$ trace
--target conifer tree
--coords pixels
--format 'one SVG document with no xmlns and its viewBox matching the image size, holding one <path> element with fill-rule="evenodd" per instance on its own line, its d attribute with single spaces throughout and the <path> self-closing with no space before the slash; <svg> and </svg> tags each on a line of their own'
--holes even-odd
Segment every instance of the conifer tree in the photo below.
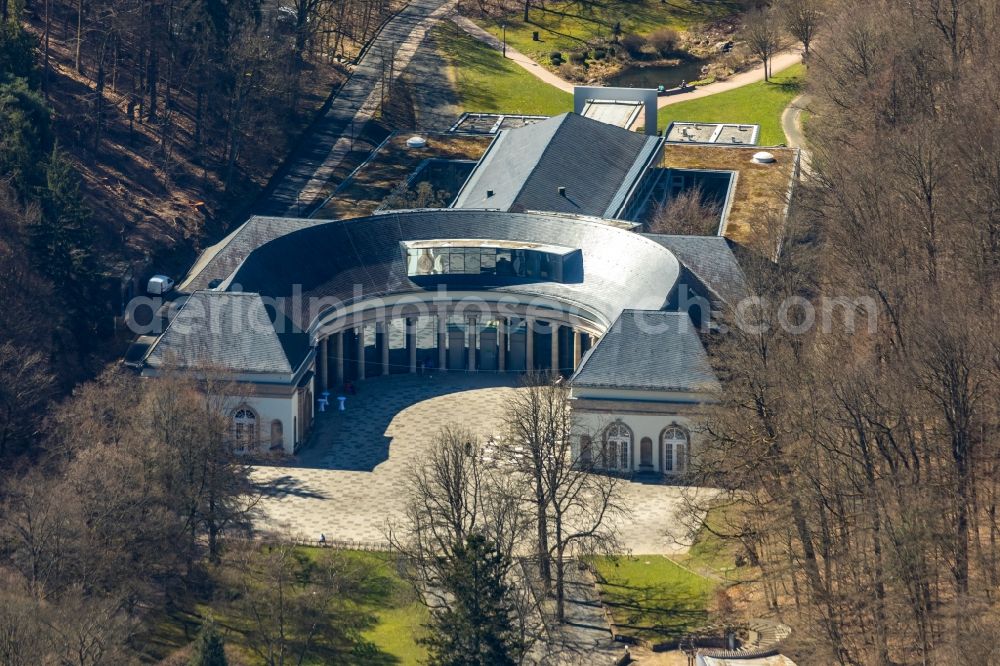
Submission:
<svg viewBox="0 0 1000 666">
<path fill-rule="evenodd" d="M 517 647 L 518 643 L 512 620 L 514 609 L 510 597 L 512 591 L 502 575 L 509 567 L 505 556 L 481 534 L 472 534 L 462 543 L 456 545 L 448 561 L 442 564 L 443 575 L 442 583 L 452 599 L 450 606 L 435 613 L 430 626 L 432 635 L 423 641 L 430 651 L 429 663 L 435 666 L 504 666 L 518 663 Z"/>
</svg>

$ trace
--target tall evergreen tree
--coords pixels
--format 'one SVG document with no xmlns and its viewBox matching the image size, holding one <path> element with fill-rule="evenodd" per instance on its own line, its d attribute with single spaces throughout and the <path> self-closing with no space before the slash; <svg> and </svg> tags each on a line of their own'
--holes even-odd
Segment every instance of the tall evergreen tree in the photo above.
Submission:
<svg viewBox="0 0 1000 666">
<path fill-rule="evenodd" d="M 36 188 L 44 185 L 46 159 L 53 146 L 50 112 L 41 96 L 30 88 L 26 79 L 15 77 L 6 83 L 0 72 L 0 177 L 9 178 L 22 203 L 33 198 Z"/>
<path fill-rule="evenodd" d="M 66 324 L 81 351 L 90 349 L 107 310 L 103 295 L 104 267 L 95 248 L 90 222 L 90 211 L 84 203 L 80 188 L 80 178 L 74 166 L 55 145 L 45 167 L 45 184 L 37 193 L 42 213 L 28 231 L 32 259 L 37 271 L 53 283 L 66 317 Z"/>
<path fill-rule="evenodd" d="M 73 166 L 55 145 L 45 168 L 45 186 L 40 195 L 43 214 L 32 230 L 32 243 L 40 270 L 59 287 L 78 280 L 87 268 L 91 258 L 90 246 L 91 242 L 86 226 L 89 219 L 89 212 L 83 202 L 79 185 L 79 177 Z"/>
<path fill-rule="evenodd" d="M 0 23 L 0 82 L 9 82 L 17 78 L 25 79 L 32 88 L 36 87 L 39 82 L 39 73 L 35 60 L 36 41 L 32 35 L 26 31 L 19 22 L 12 21 Z"/>
<path fill-rule="evenodd" d="M 448 561 L 442 562 L 444 575 L 441 581 L 453 602 L 449 607 L 434 613 L 430 626 L 432 634 L 422 642 L 429 648 L 429 663 L 435 666 L 504 666 L 518 663 L 518 641 L 512 618 L 514 610 L 510 588 L 502 574 L 510 568 L 506 557 L 485 536 L 474 534 L 466 538 L 464 543 L 456 544 Z"/>
</svg>

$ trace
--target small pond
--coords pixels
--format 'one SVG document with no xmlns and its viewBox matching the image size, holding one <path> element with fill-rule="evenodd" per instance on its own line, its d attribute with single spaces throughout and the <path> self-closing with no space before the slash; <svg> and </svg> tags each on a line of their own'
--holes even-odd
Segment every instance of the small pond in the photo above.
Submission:
<svg viewBox="0 0 1000 666">
<path fill-rule="evenodd" d="M 656 65 L 642 66 L 636 63 L 606 80 L 607 85 L 618 87 L 655 88 L 660 85 L 669 88 L 679 86 L 682 81 L 691 82 L 702 78 L 701 69 L 708 61 L 694 58 L 680 60 L 677 65 Z"/>
</svg>

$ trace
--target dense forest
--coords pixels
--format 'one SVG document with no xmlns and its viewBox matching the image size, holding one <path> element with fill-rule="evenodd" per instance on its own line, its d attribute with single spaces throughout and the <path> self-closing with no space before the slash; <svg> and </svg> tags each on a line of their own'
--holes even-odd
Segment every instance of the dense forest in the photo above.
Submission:
<svg viewBox="0 0 1000 666">
<path fill-rule="evenodd" d="M 718 341 L 717 356 L 727 393 L 709 433 L 714 445 L 702 459 L 703 482 L 720 481 L 734 487 L 725 536 L 737 540 L 760 570 L 767 601 L 795 625 L 803 663 L 874 665 L 903 664 L 985 665 L 999 663 L 1000 623 L 1000 445 L 1000 346 L 997 281 L 1000 276 L 1000 41 L 1000 10 L 992 0 L 918 0 L 911 2 L 843 0 L 831 6 L 809 60 L 810 117 L 807 121 L 815 174 L 802 187 L 780 260 L 746 266 L 752 289 L 762 299 L 739 328 Z M 820 305 L 839 299 L 831 317 Z"/>
<path fill-rule="evenodd" d="M 325 101 L 346 77 L 347 65 L 393 9 L 386 0 L 300 0 L 292 5 L 251 0 L 236 2 L 112 1 L 96 0 L 25 2 L 2 0 L 0 14 L 0 272 L 0 466 L 37 444 L 42 407 L 120 355 L 127 336 L 118 333 L 125 284 L 158 269 L 180 270 L 201 246 L 244 218 L 261 191 Z"/>
<path fill-rule="evenodd" d="M 141 659 L 151 628 L 186 590 L 205 589 L 205 567 L 222 559 L 219 536 L 242 534 L 253 509 L 255 490 L 229 445 L 227 409 L 215 396 L 232 392 L 168 378 L 158 391 L 115 367 L 127 337 L 118 329 L 123 281 L 167 264 L 179 269 L 201 245 L 241 220 L 327 98 L 346 77 L 348 64 L 393 9 L 387 1 L 214 2 L 2 0 L 0 4 L 0 470 L 0 664 L 125 664 Z M 241 567 L 246 585 L 268 585 L 286 563 L 260 563 L 250 548 Z M 322 604 L 330 623 L 349 593 L 343 586 L 309 590 L 307 604 Z M 351 618 L 341 618 L 326 634 L 351 631 Z"/>
</svg>

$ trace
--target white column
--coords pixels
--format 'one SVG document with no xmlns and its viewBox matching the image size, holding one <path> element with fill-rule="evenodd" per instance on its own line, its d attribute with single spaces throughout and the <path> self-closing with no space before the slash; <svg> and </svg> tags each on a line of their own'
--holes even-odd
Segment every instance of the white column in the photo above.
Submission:
<svg viewBox="0 0 1000 666">
<path fill-rule="evenodd" d="M 477 330 L 476 326 L 477 318 L 471 315 L 468 319 L 468 372 L 476 372 L 477 335 Z"/>
<path fill-rule="evenodd" d="M 437 330 L 438 360 L 439 370 L 443 372 L 447 370 L 447 317 L 443 310 L 440 310 L 437 316 Z"/>
<path fill-rule="evenodd" d="M 534 318 L 526 318 L 525 323 L 526 328 L 525 347 L 526 371 L 529 373 L 534 372 L 534 339 L 533 335 L 534 327 Z"/>
<path fill-rule="evenodd" d="M 328 390 L 328 338 L 325 337 L 318 341 L 319 354 L 318 365 L 320 380 L 320 391 Z"/>
<path fill-rule="evenodd" d="M 505 364 L 506 360 L 505 356 L 506 338 L 506 318 L 502 317 L 498 319 L 497 335 L 498 371 L 502 373 L 506 370 Z"/>
<path fill-rule="evenodd" d="M 365 350 L 365 324 L 360 324 L 356 329 L 358 337 L 357 345 L 358 359 L 358 379 L 361 380 L 365 379 L 366 375 Z"/>
<path fill-rule="evenodd" d="M 410 373 L 414 375 L 417 371 L 416 353 L 417 349 L 416 333 L 415 329 L 416 323 L 416 318 L 411 317 L 406 319 L 406 339 L 408 344 Z"/>
<path fill-rule="evenodd" d="M 344 359 L 343 332 L 339 332 L 335 334 L 335 348 L 336 362 L 335 366 L 336 372 L 336 381 L 338 387 L 344 383 Z"/>
<path fill-rule="evenodd" d="M 581 331 L 577 328 L 573 328 L 573 346 L 574 354 L 573 369 L 574 371 L 578 369 L 582 356 L 582 336 Z"/>
<path fill-rule="evenodd" d="M 560 369 L 559 366 L 559 331 L 560 325 L 554 322 L 550 322 L 551 340 L 551 369 L 553 374 L 558 374 Z"/>
<path fill-rule="evenodd" d="M 384 320 L 377 323 L 381 334 L 382 347 L 381 348 L 381 353 L 382 375 L 390 375 L 389 358 L 390 345 L 389 342 L 389 335 L 390 323 L 388 320 Z"/>
</svg>

